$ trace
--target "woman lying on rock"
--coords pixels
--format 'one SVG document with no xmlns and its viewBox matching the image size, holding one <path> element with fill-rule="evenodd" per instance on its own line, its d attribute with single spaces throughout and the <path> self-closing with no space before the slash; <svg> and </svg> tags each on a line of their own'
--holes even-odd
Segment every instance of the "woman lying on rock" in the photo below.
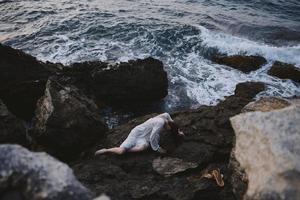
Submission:
<svg viewBox="0 0 300 200">
<path fill-rule="evenodd" d="M 171 117 L 167 112 L 162 114 L 158 115 L 149 119 L 148 120 L 132 129 L 130 133 L 124 142 L 118 147 L 111 148 L 107 149 L 101 149 L 95 152 L 95 156 L 96 155 L 107 153 L 123 154 L 126 152 L 140 152 L 146 150 L 150 146 L 155 151 L 162 153 L 167 153 L 164 149 L 159 146 L 159 142 L 160 134 L 163 128 L 170 130 L 177 135 L 184 136 L 184 134 L 178 127 L 174 122 Z"/>
</svg>

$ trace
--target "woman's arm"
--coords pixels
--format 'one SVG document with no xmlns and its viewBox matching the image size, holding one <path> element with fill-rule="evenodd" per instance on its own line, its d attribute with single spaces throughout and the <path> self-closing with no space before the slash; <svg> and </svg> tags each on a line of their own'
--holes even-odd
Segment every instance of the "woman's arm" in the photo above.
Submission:
<svg viewBox="0 0 300 200">
<path fill-rule="evenodd" d="M 164 126 L 159 124 L 155 126 L 154 126 L 151 132 L 150 137 L 150 143 L 151 147 L 154 151 L 158 151 L 162 148 L 159 146 L 160 132 L 163 127 Z"/>
</svg>

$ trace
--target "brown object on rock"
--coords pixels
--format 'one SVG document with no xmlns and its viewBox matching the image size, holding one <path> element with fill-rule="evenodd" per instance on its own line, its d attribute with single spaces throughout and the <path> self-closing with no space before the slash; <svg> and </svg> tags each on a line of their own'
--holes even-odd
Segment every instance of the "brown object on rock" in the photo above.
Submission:
<svg viewBox="0 0 300 200">
<path fill-rule="evenodd" d="M 237 55 L 233 55 L 231 56 L 215 56 L 213 59 L 213 61 L 219 64 L 226 65 L 239 70 L 245 73 L 249 73 L 258 69 L 267 62 L 266 59 L 260 56 L 249 56 Z"/>
<path fill-rule="evenodd" d="M 270 75 L 275 76 L 282 79 L 290 79 L 298 83 L 300 83 L 300 69 L 291 64 L 284 63 L 282 62 L 276 61 L 271 68 L 267 73 Z"/>
<path fill-rule="evenodd" d="M 214 169 L 216 170 L 212 170 L 212 173 L 211 171 L 212 176 L 215 180 L 218 186 L 223 187 L 224 185 L 223 176 L 220 171 L 220 169 Z"/>
<path fill-rule="evenodd" d="M 210 179 L 214 179 L 217 185 L 221 187 L 225 187 L 224 186 L 223 174 L 221 174 L 220 169 L 216 168 L 218 169 L 214 169 L 209 172 L 205 172 L 201 177 L 207 178 Z"/>
</svg>

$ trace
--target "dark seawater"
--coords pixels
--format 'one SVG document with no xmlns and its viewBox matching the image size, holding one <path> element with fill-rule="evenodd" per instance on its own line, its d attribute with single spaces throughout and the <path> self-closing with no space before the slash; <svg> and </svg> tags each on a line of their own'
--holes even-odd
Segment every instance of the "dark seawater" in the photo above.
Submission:
<svg viewBox="0 0 300 200">
<path fill-rule="evenodd" d="M 132 0 L 71 0 L 67 1 L 57 0 L 29 0 L 25 1 L 9 0 L 0 0 L 0 42 L 23 50 L 45 61 L 60 62 L 66 64 L 79 61 L 94 60 L 117 62 L 152 56 L 163 61 L 168 72 L 170 83 L 169 95 L 164 102 L 164 110 L 171 110 L 202 105 L 213 105 L 226 96 L 231 95 L 237 83 L 251 80 L 267 82 L 267 91 L 260 93 L 259 96 L 273 95 L 286 96 L 300 95 L 300 87 L 291 81 L 268 76 L 266 72 L 273 62 L 277 60 L 295 64 L 300 68 L 300 0 L 294 0 L 203 0 L 150 0 L 146 1 Z M 212 63 L 208 58 L 214 53 L 261 55 L 268 59 L 268 64 L 258 70 L 247 75 L 227 67 Z"/>
</svg>

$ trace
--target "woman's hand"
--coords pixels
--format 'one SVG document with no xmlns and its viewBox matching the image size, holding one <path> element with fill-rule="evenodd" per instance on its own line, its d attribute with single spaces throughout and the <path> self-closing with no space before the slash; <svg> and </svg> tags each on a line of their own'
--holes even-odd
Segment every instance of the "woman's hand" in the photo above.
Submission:
<svg viewBox="0 0 300 200">
<path fill-rule="evenodd" d="M 185 134 L 183 133 L 184 132 L 179 129 L 178 131 L 178 135 L 184 137 L 185 137 Z"/>
</svg>

